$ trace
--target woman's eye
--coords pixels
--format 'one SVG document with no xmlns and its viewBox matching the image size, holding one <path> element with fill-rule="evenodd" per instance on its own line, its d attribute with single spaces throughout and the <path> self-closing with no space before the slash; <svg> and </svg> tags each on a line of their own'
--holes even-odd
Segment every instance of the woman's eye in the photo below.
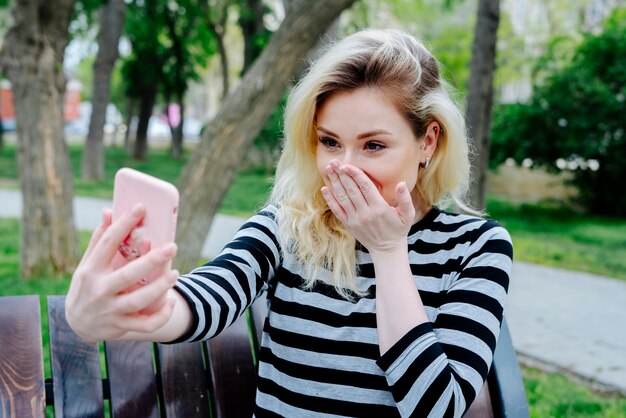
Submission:
<svg viewBox="0 0 626 418">
<path fill-rule="evenodd" d="M 385 146 L 379 143 L 375 142 L 367 142 L 365 145 L 365 149 L 369 151 L 376 151 L 381 150 L 385 148 Z"/>
<path fill-rule="evenodd" d="M 323 137 L 319 138 L 319 140 L 325 147 L 330 148 L 334 148 L 338 147 L 338 142 L 334 139 L 327 137 Z"/>
</svg>

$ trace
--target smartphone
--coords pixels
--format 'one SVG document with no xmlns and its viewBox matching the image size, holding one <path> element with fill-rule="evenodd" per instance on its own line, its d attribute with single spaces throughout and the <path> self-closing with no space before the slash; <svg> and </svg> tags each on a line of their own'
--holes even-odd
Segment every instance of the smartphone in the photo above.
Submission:
<svg viewBox="0 0 626 418">
<path fill-rule="evenodd" d="M 117 171 L 114 181 L 112 220 L 115 221 L 124 214 L 131 211 L 135 204 L 142 203 L 145 208 L 145 214 L 143 219 L 124 240 L 112 261 L 112 269 L 119 269 L 133 260 L 145 254 L 149 248 L 156 248 L 166 243 L 175 241 L 175 237 L 179 200 L 179 192 L 175 186 L 163 180 L 125 166 Z M 161 270 L 153 272 L 141 280 L 144 284 L 155 279 L 171 269 L 171 261 Z M 134 286 L 127 290 L 132 290 Z"/>
</svg>

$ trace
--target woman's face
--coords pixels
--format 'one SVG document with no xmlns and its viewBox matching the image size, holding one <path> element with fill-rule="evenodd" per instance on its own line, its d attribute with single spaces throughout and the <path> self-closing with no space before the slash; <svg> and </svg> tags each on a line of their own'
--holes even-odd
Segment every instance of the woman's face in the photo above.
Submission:
<svg viewBox="0 0 626 418">
<path fill-rule="evenodd" d="M 318 138 L 316 157 L 318 171 L 328 184 L 327 168 L 331 160 L 336 159 L 342 163 L 355 166 L 363 171 L 372 181 L 388 204 L 395 206 L 396 196 L 395 189 L 399 182 L 405 181 L 409 190 L 413 191 L 416 186 L 419 163 L 424 161 L 423 151 L 419 148 L 423 141 L 418 141 L 408 123 L 389 99 L 384 91 L 374 88 L 361 88 L 354 91 L 340 91 L 334 93 L 324 100 L 317 111 L 316 124 Z"/>
</svg>

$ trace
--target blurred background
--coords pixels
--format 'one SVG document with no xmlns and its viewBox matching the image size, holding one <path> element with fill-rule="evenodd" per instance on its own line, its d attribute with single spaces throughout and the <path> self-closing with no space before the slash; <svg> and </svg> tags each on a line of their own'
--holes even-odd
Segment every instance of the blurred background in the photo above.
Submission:
<svg viewBox="0 0 626 418">
<path fill-rule="evenodd" d="M 0 294 L 63 293 L 101 212 L 89 208 L 110 206 L 114 173 L 122 166 L 133 167 L 177 184 L 182 196 L 178 235 L 178 267 L 183 271 L 214 255 L 206 251 L 209 231 L 216 240 L 227 240 L 241 221 L 262 207 L 272 183 L 274 168 L 281 146 L 282 112 L 287 94 L 311 60 L 327 43 L 363 28 L 401 28 L 421 39 L 441 62 L 441 69 L 468 120 L 468 129 L 474 141 L 472 204 L 503 224 L 513 236 L 516 262 L 585 274 L 626 288 L 626 134 L 626 0 L 149 0 L 0 0 Z M 519 345 L 531 417 L 626 417 L 626 368 L 607 381 L 549 361 L 534 361 Z M 623 323 L 605 334 L 618 350 L 626 350 Z"/>
</svg>

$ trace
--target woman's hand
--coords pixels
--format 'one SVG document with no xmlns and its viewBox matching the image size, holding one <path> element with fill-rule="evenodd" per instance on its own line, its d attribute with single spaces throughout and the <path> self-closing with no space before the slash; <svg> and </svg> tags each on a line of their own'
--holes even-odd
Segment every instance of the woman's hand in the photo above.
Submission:
<svg viewBox="0 0 626 418">
<path fill-rule="evenodd" d="M 406 238 L 414 220 L 415 212 L 410 193 L 404 181 L 396 186 L 397 205 L 393 207 L 386 202 L 372 181 L 362 170 L 350 165 L 341 165 L 338 160 L 333 160 L 327 168 L 328 181 L 322 191 L 329 207 L 335 215 L 350 231 L 357 240 L 369 250 L 370 254 L 379 253 L 386 253 L 400 249 L 406 250 Z"/>
<path fill-rule="evenodd" d="M 111 267 L 111 260 L 117 252 L 120 245 L 144 217 L 144 207 L 137 204 L 131 212 L 120 217 L 114 224 L 110 209 L 103 212 L 103 224 L 94 231 L 87 249 L 73 276 L 66 300 L 66 318 L 71 328 L 83 339 L 87 341 L 111 340 L 122 339 L 127 333 L 152 333 L 164 325 L 172 315 L 175 299 L 171 292 L 177 280 L 178 272 L 172 270 L 145 285 L 143 278 L 153 271 L 161 269 L 176 254 L 176 246 L 173 242 L 152 250 L 115 271 Z M 151 307 L 149 314 L 144 310 Z"/>
</svg>

